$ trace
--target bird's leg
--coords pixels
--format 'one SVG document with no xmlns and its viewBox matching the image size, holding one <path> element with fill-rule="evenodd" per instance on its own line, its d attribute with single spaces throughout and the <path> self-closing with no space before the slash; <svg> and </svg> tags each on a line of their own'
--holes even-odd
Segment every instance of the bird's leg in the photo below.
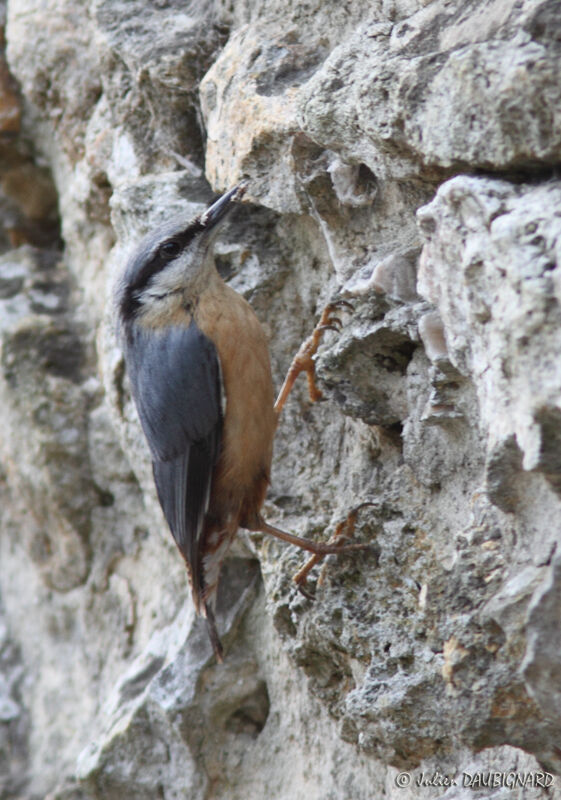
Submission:
<svg viewBox="0 0 561 800">
<path fill-rule="evenodd" d="M 353 544 L 347 545 L 317 542 L 306 539 L 284 531 L 266 522 L 263 518 L 259 517 L 255 524 L 250 530 L 266 533 L 314 554 L 314 556 L 318 556 L 320 561 L 326 555 L 343 553 L 349 551 L 366 550 L 371 547 L 366 544 Z"/>
<path fill-rule="evenodd" d="M 293 578 L 302 594 L 309 599 L 314 599 L 304 588 L 307 576 L 311 569 L 326 556 L 332 554 L 336 555 L 359 551 L 370 550 L 371 546 L 367 544 L 343 544 L 343 541 L 352 535 L 356 522 L 358 511 L 363 507 L 374 503 L 365 502 L 353 510 L 346 519 L 338 525 L 332 538 L 326 543 L 316 542 L 291 534 L 268 523 L 259 515 L 249 529 L 253 531 L 257 531 L 270 534 L 279 539 L 314 554 L 305 565 Z"/>
<path fill-rule="evenodd" d="M 374 505 L 373 503 L 365 502 L 353 509 L 344 520 L 339 523 L 327 545 L 333 545 L 337 548 L 337 552 L 351 549 L 353 545 L 343 545 L 343 542 L 353 535 L 356 524 L 358 513 L 364 506 Z M 293 577 L 293 581 L 296 583 L 299 590 L 306 598 L 313 599 L 309 592 L 304 588 L 309 574 L 313 568 L 323 559 L 323 555 L 315 553 L 297 573 Z"/>
<path fill-rule="evenodd" d="M 334 315 L 337 308 L 346 308 L 353 311 L 353 305 L 344 300 L 337 300 L 330 303 L 324 308 L 319 321 L 311 334 L 302 344 L 293 359 L 275 404 L 274 411 L 278 417 L 297 378 L 301 372 L 306 372 L 310 400 L 315 403 L 323 397 L 315 382 L 315 363 L 314 358 L 326 330 L 341 331 L 342 321 Z M 293 578 L 302 594 L 310 598 L 304 587 L 309 571 L 327 555 L 369 549 L 370 545 L 358 544 L 343 544 L 352 534 L 355 528 L 358 511 L 365 506 L 374 504 L 366 502 L 355 508 L 344 521 L 339 524 L 329 542 L 325 543 L 317 543 L 286 532 L 271 525 L 261 518 L 254 529 L 267 533 L 310 552 L 314 555 Z"/>
<path fill-rule="evenodd" d="M 278 417 L 297 378 L 301 372 L 305 371 L 307 376 L 309 395 L 312 402 L 316 402 L 322 398 L 322 394 L 315 384 L 315 365 L 314 358 L 325 331 L 330 330 L 341 331 L 342 321 L 338 317 L 333 316 L 337 308 L 347 308 L 352 310 L 353 306 L 345 300 L 338 300 L 330 303 L 324 308 L 319 321 L 312 333 L 302 344 L 293 359 L 273 409 Z"/>
</svg>

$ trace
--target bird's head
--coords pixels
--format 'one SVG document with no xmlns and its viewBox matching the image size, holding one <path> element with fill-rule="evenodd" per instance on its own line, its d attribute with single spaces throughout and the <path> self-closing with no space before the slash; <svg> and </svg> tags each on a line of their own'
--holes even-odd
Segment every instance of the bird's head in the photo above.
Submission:
<svg viewBox="0 0 561 800">
<path fill-rule="evenodd" d="M 128 260 L 119 289 L 119 313 L 121 324 L 146 315 L 153 319 L 157 317 L 160 308 L 163 315 L 170 311 L 174 298 L 180 303 L 181 297 L 190 292 L 195 294 L 204 287 L 214 269 L 211 246 L 220 223 L 232 208 L 233 203 L 245 193 L 245 185 L 241 184 L 224 194 L 199 216 L 188 221 L 182 216 L 160 226 L 146 236 L 135 249 Z"/>
</svg>

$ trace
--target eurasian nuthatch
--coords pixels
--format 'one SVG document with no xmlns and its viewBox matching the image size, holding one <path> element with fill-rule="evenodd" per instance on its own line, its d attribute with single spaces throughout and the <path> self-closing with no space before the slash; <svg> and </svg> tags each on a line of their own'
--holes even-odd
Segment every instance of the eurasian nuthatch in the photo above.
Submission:
<svg viewBox="0 0 561 800">
<path fill-rule="evenodd" d="M 145 237 L 130 257 L 119 288 L 118 311 L 125 360 L 140 421 L 150 447 L 158 498 L 175 540 L 188 568 L 195 608 L 207 618 L 210 637 L 217 660 L 222 660 L 222 649 L 212 611 L 222 562 L 238 528 L 267 532 L 316 554 L 315 562 L 324 555 L 365 546 L 311 542 L 270 526 L 260 514 L 269 481 L 274 437 L 278 416 L 297 374 L 305 369 L 313 385 L 313 355 L 324 329 L 337 327 L 338 320 L 332 317 L 333 306 L 328 307 L 314 333 L 298 352 L 275 405 L 266 335 L 248 302 L 223 282 L 215 267 L 211 245 L 219 224 L 246 188 L 238 185 L 192 221 L 181 218 L 161 226 Z"/>
</svg>

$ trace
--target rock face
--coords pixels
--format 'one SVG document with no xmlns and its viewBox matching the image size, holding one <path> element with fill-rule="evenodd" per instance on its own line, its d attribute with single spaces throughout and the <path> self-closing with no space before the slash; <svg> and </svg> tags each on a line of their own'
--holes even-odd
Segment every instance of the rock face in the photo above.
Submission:
<svg viewBox="0 0 561 800">
<path fill-rule="evenodd" d="M 143 0 L 8 0 L 2 15 L 4 55 L 0 65 L 0 793 L 7 800 L 176 800 L 285 798 L 467 798 L 485 796 L 561 797 L 561 366 L 561 182 L 554 167 L 561 162 L 561 4 L 556 0 L 468 0 L 380 0 L 376 2 L 147 2 Z M 277 436 L 272 482 L 265 509 L 270 522 L 300 535 L 325 539 L 361 503 L 354 537 L 373 546 L 368 553 L 327 560 L 309 576 L 315 603 L 298 594 L 291 579 L 306 557 L 280 542 L 241 533 L 225 566 L 217 619 L 226 649 L 225 665 L 215 665 L 203 623 L 194 616 L 184 570 L 158 507 L 149 462 L 115 335 L 112 293 L 127 254 L 140 235 L 178 211 L 197 213 L 218 192 L 245 179 L 248 193 L 216 247 L 219 272 L 251 302 L 267 331 L 277 385 L 325 303 L 338 294 L 353 303 L 340 334 L 327 332 L 315 364 L 324 399 L 312 406 L 300 384 L 288 401 Z"/>
</svg>

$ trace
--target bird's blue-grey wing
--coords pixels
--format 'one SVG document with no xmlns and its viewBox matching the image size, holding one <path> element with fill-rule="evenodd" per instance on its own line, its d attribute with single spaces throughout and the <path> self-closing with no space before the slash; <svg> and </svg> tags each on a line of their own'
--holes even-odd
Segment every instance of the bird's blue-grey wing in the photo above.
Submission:
<svg viewBox="0 0 561 800">
<path fill-rule="evenodd" d="M 125 333 L 125 356 L 133 393 L 142 426 L 152 453 L 154 477 L 161 505 L 175 540 L 189 566 L 196 596 L 202 591 L 199 546 L 205 514 L 208 508 L 212 475 L 220 450 L 222 427 L 220 369 L 217 353 L 211 341 L 191 322 L 190 327 L 171 327 L 146 331 L 139 325 L 132 326 Z"/>
</svg>

